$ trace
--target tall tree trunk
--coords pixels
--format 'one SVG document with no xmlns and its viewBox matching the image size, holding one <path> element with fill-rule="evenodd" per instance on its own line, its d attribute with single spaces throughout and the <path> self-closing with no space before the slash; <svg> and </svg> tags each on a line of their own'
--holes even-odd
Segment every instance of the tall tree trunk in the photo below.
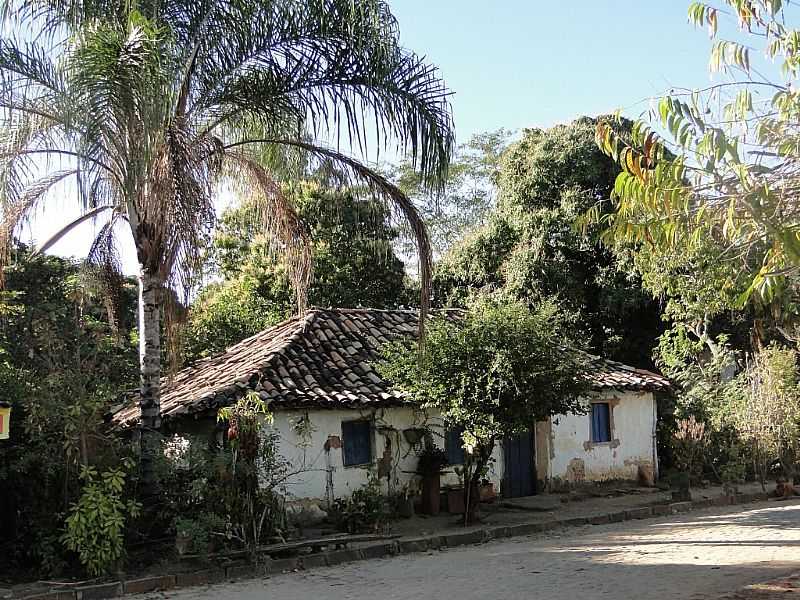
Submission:
<svg viewBox="0 0 800 600">
<path fill-rule="evenodd" d="M 161 338 L 160 323 L 163 282 L 156 276 L 142 269 L 139 278 L 140 406 L 140 465 L 142 492 L 143 498 L 152 498 L 158 493 L 158 483 L 155 471 L 155 458 L 160 446 L 160 428 L 161 424 L 160 409 L 161 349 Z"/>
</svg>

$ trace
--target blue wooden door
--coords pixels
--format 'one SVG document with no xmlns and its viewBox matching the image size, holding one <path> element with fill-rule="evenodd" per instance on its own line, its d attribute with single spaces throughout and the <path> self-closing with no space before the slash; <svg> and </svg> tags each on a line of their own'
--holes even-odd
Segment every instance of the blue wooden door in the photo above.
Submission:
<svg viewBox="0 0 800 600">
<path fill-rule="evenodd" d="M 534 434 L 529 431 L 506 439 L 503 444 L 504 466 L 504 483 L 502 493 L 504 497 L 512 498 L 532 495 L 536 493 L 536 481 L 534 451 Z"/>
</svg>

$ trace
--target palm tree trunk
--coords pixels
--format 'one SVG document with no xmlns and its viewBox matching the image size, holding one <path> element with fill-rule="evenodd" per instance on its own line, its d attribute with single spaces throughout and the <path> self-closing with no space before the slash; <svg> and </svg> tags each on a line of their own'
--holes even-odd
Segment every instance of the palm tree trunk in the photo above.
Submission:
<svg viewBox="0 0 800 600">
<path fill-rule="evenodd" d="M 160 435 L 159 431 L 161 424 L 160 412 L 161 342 L 160 320 L 163 283 L 160 278 L 142 269 L 139 278 L 139 287 L 140 397 L 140 467 L 142 491 L 143 498 L 153 498 L 158 492 L 158 483 L 155 471 L 155 459 L 160 443 Z"/>
</svg>

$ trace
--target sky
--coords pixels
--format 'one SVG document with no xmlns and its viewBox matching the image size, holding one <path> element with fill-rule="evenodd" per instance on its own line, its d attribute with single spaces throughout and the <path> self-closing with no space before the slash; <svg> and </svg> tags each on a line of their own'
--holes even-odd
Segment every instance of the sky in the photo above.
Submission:
<svg viewBox="0 0 800 600">
<path fill-rule="evenodd" d="M 592 116 L 622 108 L 629 116 L 637 116 L 648 107 L 646 99 L 659 95 L 673 86 L 694 87 L 709 84 L 707 65 L 711 43 L 706 33 L 691 26 L 686 19 L 689 0 L 389 0 L 399 22 L 402 43 L 437 64 L 451 91 L 458 140 L 464 142 L 474 133 L 502 128 L 546 127 L 584 115 Z"/>
<path fill-rule="evenodd" d="M 688 0 L 428 0 L 388 0 L 400 26 L 402 44 L 437 65 L 450 90 L 457 140 L 465 143 L 473 134 L 502 128 L 517 130 L 527 127 L 547 127 L 585 115 L 591 116 L 622 109 L 624 114 L 635 118 L 648 108 L 650 99 L 676 87 L 702 87 L 709 83 L 707 64 L 711 44 L 705 32 L 694 28 L 687 21 Z M 71 217 L 78 216 L 68 190 L 50 206 L 56 209 L 38 216 L 22 235 L 24 240 L 44 241 Z M 93 231 L 85 226 L 53 247 L 55 254 L 82 256 L 87 252 Z M 132 244 L 123 244 L 125 271 L 133 275 L 136 269 Z"/>
</svg>

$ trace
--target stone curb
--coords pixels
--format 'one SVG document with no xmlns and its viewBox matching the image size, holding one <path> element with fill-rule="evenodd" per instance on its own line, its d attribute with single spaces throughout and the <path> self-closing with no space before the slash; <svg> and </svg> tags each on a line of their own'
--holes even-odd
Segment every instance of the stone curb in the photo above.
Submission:
<svg viewBox="0 0 800 600">
<path fill-rule="evenodd" d="M 608 513 L 600 513 L 589 516 L 484 528 L 466 532 L 458 532 L 370 544 L 357 549 L 337 550 L 294 558 L 274 559 L 257 564 L 241 563 L 231 564 L 224 568 L 211 568 L 191 573 L 155 576 L 58 590 L 20 597 L 19 600 L 101 600 L 128 594 L 144 593 L 218 583 L 224 581 L 247 579 L 341 564 L 460 546 L 484 543 L 492 540 L 537 534 L 563 527 L 598 525 L 673 515 L 712 507 L 742 504 L 769 500 L 766 493 L 755 493 L 665 504 L 657 504 Z"/>
</svg>

